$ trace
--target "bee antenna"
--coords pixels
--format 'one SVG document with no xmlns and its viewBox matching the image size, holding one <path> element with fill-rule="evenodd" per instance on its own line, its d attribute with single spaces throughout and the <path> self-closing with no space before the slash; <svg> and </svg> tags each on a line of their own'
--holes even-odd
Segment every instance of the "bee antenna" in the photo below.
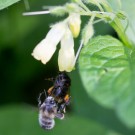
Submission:
<svg viewBox="0 0 135 135">
<path fill-rule="evenodd" d="M 52 81 L 52 82 L 56 79 L 52 77 L 53 78 L 45 78 L 45 80 Z"/>
</svg>

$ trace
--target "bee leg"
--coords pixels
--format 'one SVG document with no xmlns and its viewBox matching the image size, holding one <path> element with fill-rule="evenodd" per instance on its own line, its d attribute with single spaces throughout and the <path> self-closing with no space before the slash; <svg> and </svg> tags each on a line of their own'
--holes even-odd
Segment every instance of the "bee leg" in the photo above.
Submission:
<svg viewBox="0 0 135 135">
<path fill-rule="evenodd" d="M 58 113 L 54 116 L 59 119 L 64 119 L 64 114 L 62 113 Z"/>
<path fill-rule="evenodd" d="M 65 113 L 66 111 L 65 112 L 66 104 L 67 103 L 64 103 L 59 106 L 58 113 L 63 113 L 61 112 Z"/>
<path fill-rule="evenodd" d="M 61 104 L 59 109 L 60 111 L 61 113 L 61 111 L 65 113 L 66 111 L 66 106 L 70 104 L 70 101 L 71 95 L 70 98 L 68 94 L 67 94 L 64 99 L 65 103 Z"/>
<path fill-rule="evenodd" d="M 64 99 L 65 102 L 60 105 L 58 109 L 58 112 L 64 112 L 65 114 L 66 110 L 66 106 L 70 104 L 70 101 L 71 95 L 70 98 L 68 94 L 67 94 Z"/>
<path fill-rule="evenodd" d="M 67 94 L 64 98 L 65 104 L 68 105 L 70 104 L 70 98 L 72 97 Z"/>
<path fill-rule="evenodd" d="M 43 93 L 42 91 L 39 95 L 38 100 L 37 98 L 38 102 L 38 107 L 40 107 L 42 103 L 41 98 L 42 95 L 45 94 L 45 99 L 47 96 L 45 89 Z"/>
<path fill-rule="evenodd" d="M 42 97 L 43 92 L 39 94 L 38 101 L 38 107 L 40 107 L 42 103 L 40 97 L 41 99 L 41 95 Z"/>
<path fill-rule="evenodd" d="M 47 92 L 48 92 L 49 95 L 51 95 L 52 91 L 54 87 L 55 86 L 53 86 L 49 88 Z"/>
</svg>

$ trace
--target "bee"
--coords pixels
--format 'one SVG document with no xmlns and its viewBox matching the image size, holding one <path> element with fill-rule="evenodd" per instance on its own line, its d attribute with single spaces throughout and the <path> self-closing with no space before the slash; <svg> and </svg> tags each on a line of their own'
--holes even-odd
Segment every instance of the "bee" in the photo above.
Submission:
<svg viewBox="0 0 135 135">
<path fill-rule="evenodd" d="M 46 130 L 50 130 L 51 129 L 55 126 L 55 122 L 54 118 L 62 119 L 64 118 L 64 114 L 63 113 L 59 113 L 57 112 L 58 108 L 57 104 L 53 97 L 51 96 L 47 96 L 49 97 L 45 98 L 44 102 L 42 103 L 40 98 L 42 94 L 43 93 L 41 93 L 38 99 L 39 105 L 38 103 L 39 109 L 39 123 L 42 128 Z"/>
<path fill-rule="evenodd" d="M 48 93 L 48 95 L 54 97 L 55 100 L 58 104 L 58 112 L 65 112 L 65 108 L 68 104 L 69 105 L 70 102 L 69 89 L 71 85 L 71 80 L 67 74 L 65 73 L 67 72 L 61 72 L 55 77 L 57 78 L 50 78 L 50 80 L 54 82 L 53 86 L 49 88 Z"/>
</svg>

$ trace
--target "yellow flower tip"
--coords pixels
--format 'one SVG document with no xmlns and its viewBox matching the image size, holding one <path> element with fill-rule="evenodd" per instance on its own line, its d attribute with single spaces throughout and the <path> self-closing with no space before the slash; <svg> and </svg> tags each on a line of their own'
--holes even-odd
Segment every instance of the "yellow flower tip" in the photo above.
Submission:
<svg viewBox="0 0 135 135">
<path fill-rule="evenodd" d="M 78 37 L 78 36 L 80 32 L 80 28 L 81 22 L 80 15 L 75 13 L 74 13 L 70 15 L 69 16 L 69 20 L 68 21 L 69 27 L 72 33 L 74 38 Z"/>
<path fill-rule="evenodd" d="M 31 54 L 35 59 L 40 61 L 40 59 L 42 63 L 44 64 L 48 63 L 47 62 L 39 58 L 41 57 L 37 56 L 33 53 Z"/>
<path fill-rule="evenodd" d="M 75 69 L 73 66 L 72 68 L 66 69 L 59 69 L 61 72 L 66 71 L 66 72 L 70 72 Z"/>
<path fill-rule="evenodd" d="M 75 69 L 74 65 L 72 68 L 71 66 L 68 70 L 67 68 L 67 72 L 70 72 Z"/>
<path fill-rule="evenodd" d="M 72 50 L 66 50 L 60 49 L 59 54 L 58 60 L 59 70 L 62 71 L 71 72 L 74 68 L 75 64 L 74 66 L 75 56 L 73 48 Z"/>
<path fill-rule="evenodd" d="M 80 32 L 80 28 L 75 26 L 75 25 L 70 24 L 69 26 L 71 31 L 72 31 L 73 37 L 76 38 L 77 38 Z"/>
<path fill-rule="evenodd" d="M 59 64 L 59 71 L 63 72 L 62 71 L 70 72 L 74 70 L 75 70 L 75 66 L 76 65 L 72 64 L 68 66 L 64 67 Z"/>
</svg>

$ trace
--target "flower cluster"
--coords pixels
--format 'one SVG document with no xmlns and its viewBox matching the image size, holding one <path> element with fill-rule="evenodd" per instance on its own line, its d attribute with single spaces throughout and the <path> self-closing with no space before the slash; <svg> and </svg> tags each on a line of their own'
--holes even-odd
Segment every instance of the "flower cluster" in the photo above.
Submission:
<svg viewBox="0 0 135 135">
<path fill-rule="evenodd" d="M 75 14 L 70 14 L 68 18 L 63 21 L 60 22 L 52 26 L 51 25 L 51 29 L 43 40 L 37 45 L 33 51 L 32 55 L 33 55 L 35 59 L 40 60 L 41 60 L 42 63 L 45 64 L 50 60 L 54 53 L 59 42 L 61 43 L 61 47 L 59 51 L 58 62 L 60 72 L 61 71 L 65 71 L 69 72 L 73 70 L 75 63 L 75 57 L 74 46 L 74 42 L 73 37 L 77 37 L 78 36 L 80 32 L 80 28 L 81 22 L 80 15 L 73 13 Z"/>
<path fill-rule="evenodd" d="M 123 37 L 123 31 L 125 31 L 122 27 L 118 27 L 121 25 L 121 20 L 125 19 L 127 18 L 123 12 L 119 11 L 115 13 L 107 1 L 108 0 L 72 0 L 72 2 L 70 3 L 66 3 L 65 5 L 61 6 L 54 6 L 46 7 L 44 8 L 49 10 L 45 11 L 40 11 L 23 13 L 23 15 L 31 15 L 48 14 L 48 13 L 52 14 L 56 16 L 62 16 L 66 14 L 70 15 L 64 20 L 52 26 L 51 25 L 51 29 L 43 40 L 37 45 L 33 51 L 32 55 L 33 55 L 35 59 L 40 60 L 44 64 L 45 64 L 50 60 L 54 53 L 59 42 L 61 43 L 61 47 L 59 51 L 58 62 L 60 72 L 61 71 L 65 71 L 69 72 L 73 70 L 81 49 L 83 45 L 87 45 L 89 41 L 92 37 L 94 33 L 93 24 L 103 21 L 110 24 L 117 32 L 120 38 L 126 45 L 132 47 L 127 43 L 131 43 L 130 42 L 126 36 L 125 34 Z M 76 56 L 75 57 L 74 46 L 74 42 L 73 38 L 79 37 L 81 21 L 80 16 L 85 16 L 89 17 L 89 21 L 88 22 L 82 30 L 82 32 L 81 43 L 77 52 Z M 90 10 L 86 5 L 93 4 L 100 10 L 96 11 Z M 115 25 L 118 24 L 119 22 L 119 25 Z"/>
</svg>

